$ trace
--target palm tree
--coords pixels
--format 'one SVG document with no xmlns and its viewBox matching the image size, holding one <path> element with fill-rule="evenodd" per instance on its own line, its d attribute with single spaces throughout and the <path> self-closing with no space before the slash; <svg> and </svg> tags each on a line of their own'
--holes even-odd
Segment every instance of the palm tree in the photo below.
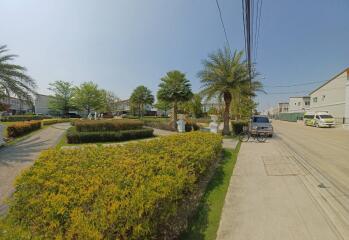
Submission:
<svg viewBox="0 0 349 240">
<path fill-rule="evenodd" d="M 157 93 L 157 97 L 160 101 L 164 101 L 172 104 L 173 108 L 173 127 L 176 128 L 177 124 L 177 117 L 178 103 L 188 101 L 192 98 L 193 94 L 191 90 L 191 85 L 189 81 L 186 77 L 185 74 L 177 70 L 168 72 L 161 80 L 161 82 L 159 85 L 159 89 Z"/>
<path fill-rule="evenodd" d="M 0 98 L 11 97 L 9 96 L 14 95 L 21 99 L 27 101 L 28 103 L 32 103 L 32 94 L 36 94 L 34 90 L 36 86 L 35 81 L 30 77 L 26 73 L 26 68 L 23 67 L 9 62 L 13 60 L 18 56 L 13 54 L 5 54 L 8 50 L 6 45 L 2 45 L 0 48 Z"/>
<path fill-rule="evenodd" d="M 243 51 L 236 51 L 232 54 L 229 48 L 225 47 L 223 50 L 221 49 L 214 53 L 209 55 L 208 59 L 204 60 L 203 63 L 204 68 L 198 74 L 202 84 L 202 88 L 201 94 L 207 97 L 208 100 L 214 97 L 217 97 L 224 100 L 224 111 L 223 116 L 224 122 L 223 135 L 230 135 L 229 124 L 230 108 L 233 97 L 236 94 L 250 96 L 254 96 L 254 92 L 261 89 L 261 83 L 257 81 L 249 81 L 251 80 L 246 62 L 242 60 L 243 55 Z"/>
<path fill-rule="evenodd" d="M 151 92 L 151 90 L 146 87 L 142 85 L 136 88 L 131 95 L 130 99 L 130 103 L 135 106 L 137 106 L 138 112 L 139 117 L 143 117 L 145 108 L 145 105 L 152 105 L 154 102 L 154 97 Z"/>
</svg>

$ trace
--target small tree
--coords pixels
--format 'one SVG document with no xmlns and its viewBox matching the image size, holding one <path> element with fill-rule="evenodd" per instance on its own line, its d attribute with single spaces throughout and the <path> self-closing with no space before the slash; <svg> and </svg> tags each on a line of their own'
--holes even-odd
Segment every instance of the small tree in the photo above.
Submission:
<svg viewBox="0 0 349 240">
<path fill-rule="evenodd" d="M 103 96 L 102 92 L 99 88 L 98 90 L 98 85 L 93 83 L 94 82 L 86 82 L 75 88 L 73 101 L 75 106 L 79 109 L 81 110 L 85 110 L 88 114 L 93 110 L 98 111 L 102 109 L 104 101 L 103 100 Z"/>
<path fill-rule="evenodd" d="M 48 84 L 50 85 L 49 90 L 53 92 L 53 94 L 49 99 L 49 106 L 50 112 L 58 112 L 64 115 L 65 117 L 69 112 L 70 110 L 74 108 L 72 100 L 74 95 L 74 88 L 72 84 L 72 83 L 65 81 L 55 81 L 55 82 Z"/>
<path fill-rule="evenodd" d="M 164 111 L 166 115 L 167 113 L 171 108 L 171 103 L 169 102 L 158 100 L 158 101 L 155 105 L 156 108 L 163 111 L 163 113 Z"/>
<path fill-rule="evenodd" d="M 161 80 L 161 82 L 159 85 L 159 89 L 157 93 L 157 97 L 159 100 L 172 103 L 173 109 L 173 115 L 172 113 L 173 121 L 173 127 L 176 128 L 177 124 L 177 119 L 178 103 L 183 102 L 190 100 L 193 95 L 190 82 L 186 78 L 185 74 L 177 70 L 168 72 Z"/>
<path fill-rule="evenodd" d="M 120 100 L 113 92 L 102 89 L 101 92 L 103 100 L 103 111 L 110 113 L 113 113 L 117 111 L 117 105 Z"/>
<path fill-rule="evenodd" d="M 202 106 L 202 99 L 200 95 L 198 94 L 194 94 L 192 98 L 189 101 L 184 103 L 184 109 L 182 109 L 186 112 L 189 112 L 193 117 L 197 118 L 201 117 L 203 113 Z"/>
<path fill-rule="evenodd" d="M 152 105 L 154 102 L 154 97 L 151 92 L 151 90 L 144 86 L 138 86 L 133 92 L 130 98 L 130 103 L 137 108 L 139 117 L 143 116 L 144 112 L 144 109 L 145 105 Z"/>
</svg>

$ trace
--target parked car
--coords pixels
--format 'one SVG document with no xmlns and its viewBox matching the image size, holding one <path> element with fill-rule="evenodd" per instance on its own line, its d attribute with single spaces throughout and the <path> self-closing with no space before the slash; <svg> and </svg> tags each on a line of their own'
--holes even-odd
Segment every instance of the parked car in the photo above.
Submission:
<svg viewBox="0 0 349 240">
<path fill-rule="evenodd" d="M 74 113 L 69 113 L 68 112 L 67 117 L 72 118 L 80 118 L 82 117 L 78 114 Z"/>
<path fill-rule="evenodd" d="M 268 117 L 264 115 L 255 115 L 251 117 L 250 126 L 250 130 L 252 134 L 261 133 L 263 133 L 271 137 L 273 136 L 273 127 Z"/>
<path fill-rule="evenodd" d="M 330 128 L 335 126 L 335 121 L 334 117 L 326 112 L 319 112 L 315 114 L 314 119 L 314 126 L 319 127 L 328 127 Z"/>
<path fill-rule="evenodd" d="M 306 112 L 303 117 L 303 121 L 306 126 L 313 126 L 315 125 L 315 121 L 314 116 L 315 118 L 315 113 L 313 112 Z"/>
</svg>

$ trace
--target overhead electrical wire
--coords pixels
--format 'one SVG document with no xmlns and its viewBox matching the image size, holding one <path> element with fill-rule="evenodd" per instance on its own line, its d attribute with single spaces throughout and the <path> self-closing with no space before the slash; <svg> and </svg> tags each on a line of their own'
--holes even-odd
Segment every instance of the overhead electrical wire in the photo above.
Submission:
<svg viewBox="0 0 349 240">
<path fill-rule="evenodd" d="M 224 33 L 226 41 L 227 44 L 230 51 L 231 51 L 230 44 L 228 38 L 227 33 L 223 19 L 221 10 L 218 0 L 216 0 L 216 4 L 219 12 L 219 15 L 222 26 Z"/>
</svg>

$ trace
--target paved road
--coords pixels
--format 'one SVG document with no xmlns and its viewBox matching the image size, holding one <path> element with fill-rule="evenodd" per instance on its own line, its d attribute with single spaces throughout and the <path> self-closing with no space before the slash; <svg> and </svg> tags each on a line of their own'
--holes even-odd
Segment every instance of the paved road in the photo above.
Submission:
<svg viewBox="0 0 349 240">
<path fill-rule="evenodd" d="M 249 142 L 242 145 L 238 159 L 228 191 L 224 206 L 217 239 L 247 240 L 254 239 L 258 240 L 283 239 L 322 240 L 349 239 L 349 132 L 340 128 L 332 129 L 320 129 L 304 126 L 300 124 L 274 121 L 273 125 L 275 129 L 275 137 L 264 143 Z"/>
<path fill-rule="evenodd" d="M 0 214 L 6 210 L 6 205 L 3 204 L 6 197 L 8 197 L 14 190 L 13 186 L 13 182 L 16 176 L 24 169 L 31 165 L 38 156 L 41 151 L 49 148 L 55 145 L 60 138 L 64 132 L 70 125 L 67 123 L 63 123 L 61 124 L 56 124 L 44 129 L 24 140 L 14 145 L 5 148 L 0 151 Z"/>
</svg>

